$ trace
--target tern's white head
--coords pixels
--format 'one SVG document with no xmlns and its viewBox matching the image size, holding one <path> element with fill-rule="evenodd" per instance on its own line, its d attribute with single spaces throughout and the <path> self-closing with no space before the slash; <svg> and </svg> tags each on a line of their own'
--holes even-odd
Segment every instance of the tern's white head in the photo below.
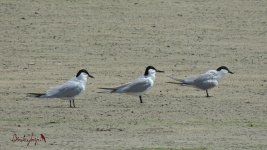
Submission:
<svg viewBox="0 0 267 150">
<path fill-rule="evenodd" d="M 87 77 L 95 78 L 86 71 L 88 70 L 82 69 L 80 70 L 79 71 L 76 75 L 76 78 L 80 80 L 87 81 Z"/>
<path fill-rule="evenodd" d="M 229 70 L 226 66 L 222 66 L 216 69 L 217 73 L 217 79 L 219 80 L 223 78 L 227 73 L 234 74 L 234 73 Z"/>
<path fill-rule="evenodd" d="M 152 66 L 148 66 L 145 71 L 144 76 L 146 77 L 150 76 L 148 77 L 153 77 L 153 81 L 155 78 L 156 72 L 165 72 L 163 71 L 157 70 L 156 68 Z"/>
</svg>

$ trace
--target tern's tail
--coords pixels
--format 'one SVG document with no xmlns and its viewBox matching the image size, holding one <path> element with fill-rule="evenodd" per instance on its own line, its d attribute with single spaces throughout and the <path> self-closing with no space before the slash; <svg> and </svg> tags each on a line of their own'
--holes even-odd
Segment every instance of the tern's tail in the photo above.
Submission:
<svg viewBox="0 0 267 150">
<path fill-rule="evenodd" d="M 112 93 L 116 91 L 116 88 L 98 88 L 103 90 L 107 90 L 109 91 L 105 91 L 97 92 L 98 93 Z"/>
<path fill-rule="evenodd" d="M 27 96 L 32 97 L 36 97 L 41 98 L 45 97 L 46 94 L 44 93 L 27 93 Z"/>
<path fill-rule="evenodd" d="M 165 83 L 177 84 L 183 85 L 183 83 L 181 82 L 167 82 Z"/>
<path fill-rule="evenodd" d="M 173 84 L 186 85 L 191 85 L 185 81 L 187 80 L 185 80 L 174 78 L 170 76 L 167 76 L 170 78 L 176 81 L 179 81 L 177 82 L 166 82 L 169 83 Z"/>
</svg>

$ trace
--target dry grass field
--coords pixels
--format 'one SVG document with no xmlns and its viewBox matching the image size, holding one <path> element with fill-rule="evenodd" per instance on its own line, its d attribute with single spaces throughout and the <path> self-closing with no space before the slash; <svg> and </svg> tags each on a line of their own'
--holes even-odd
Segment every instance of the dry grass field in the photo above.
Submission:
<svg viewBox="0 0 267 150">
<path fill-rule="evenodd" d="M 165 150 L 169 149 L 178 150 L 224 150 L 228 149 L 241 150 L 267 150 L 267 0 L 261 0 L 19 0 L 0 0 L 0 143 L 0 150 L 31 149 L 48 149 L 137 150 Z M 50 87 L 64 82 L 72 77 L 82 68 L 86 69 L 96 78 L 88 80 L 86 91 L 76 99 L 76 108 L 69 108 L 69 102 L 57 99 L 39 99 L 26 97 L 26 93 L 33 92 L 44 92 Z M 114 94 L 100 94 L 98 88 L 116 86 L 134 79 L 143 73 L 147 65 L 152 65 L 166 73 L 157 74 L 155 86 L 150 92 L 143 96 L 144 103 L 140 105 L 138 97 Z M 191 87 L 184 87 L 166 83 L 171 80 L 167 76 L 172 75 L 177 78 L 184 78 L 191 75 L 202 73 L 210 69 L 215 69 L 224 64 L 236 74 L 226 76 L 219 86 L 210 91 L 211 98 L 205 98 L 205 92 Z M 37 136 L 42 133 L 46 136 L 46 143 L 42 141 L 38 142 L 36 146 L 32 142 L 28 147 L 26 142 L 11 142 L 12 135 L 24 136 L 32 133 Z"/>
</svg>

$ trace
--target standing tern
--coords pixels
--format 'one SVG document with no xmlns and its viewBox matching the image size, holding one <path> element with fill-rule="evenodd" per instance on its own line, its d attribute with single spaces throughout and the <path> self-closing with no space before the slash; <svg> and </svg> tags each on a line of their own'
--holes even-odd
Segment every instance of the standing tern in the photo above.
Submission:
<svg viewBox="0 0 267 150">
<path fill-rule="evenodd" d="M 66 100 L 69 100 L 70 104 L 70 107 L 72 107 L 71 102 L 72 100 L 73 107 L 75 107 L 74 98 L 74 97 L 78 96 L 81 92 L 85 90 L 86 85 L 87 81 L 87 77 L 95 78 L 86 71 L 88 70 L 82 69 L 80 70 L 79 70 L 75 77 L 74 77 L 61 85 L 56 86 L 51 88 L 45 93 L 28 93 L 28 95 L 32 97 L 43 98 L 58 98 Z"/>
<path fill-rule="evenodd" d="M 126 94 L 139 96 L 140 102 L 141 103 L 143 103 L 142 99 L 142 95 L 148 91 L 153 87 L 156 75 L 156 72 L 165 72 L 163 71 L 157 70 L 156 68 L 152 66 L 148 66 L 145 71 L 144 75 L 141 76 L 135 80 L 132 81 L 128 83 L 122 85 L 118 87 L 112 88 L 98 88 L 100 89 L 111 90 L 110 93 L 124 93 Z M 101 93 L 105 93 L 103 92 L 98 92 Z"/>
<path fill-rule="evenodd" d="M 206 90 L 207 97 L 210 97 L 208 93 L 208 89 L 210 89 L 216 87 L 218 84 L 220 79 L 222 79 L 227 73 L 234 74 L 234 73 L 229 70 L 226 66 L 222 66 L 214 70 L 208 70 L 206 73 L 191 77 L 188 78 L 183 80 L 177 79 L 174 78 L 169 76 L 171 78 L 177 81 L 179 81 L 178 83 L 176 82 L 166 82 L 168 83 L 177 84 L 186 85 L 190 85 L 203 90 Z"/>
</svg>

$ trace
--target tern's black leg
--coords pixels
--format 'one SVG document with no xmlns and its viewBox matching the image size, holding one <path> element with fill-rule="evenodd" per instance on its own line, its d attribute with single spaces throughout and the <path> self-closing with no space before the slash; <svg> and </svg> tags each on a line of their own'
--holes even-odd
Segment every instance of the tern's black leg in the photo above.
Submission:
<svg viewBox="0 0 267 150">
<path fill-rule="evenodd" d="M 74 99 L 72 100 L 73 104 L 73 107 L 75 107 Z"/>
<path fill-rule="evenodd" d="M 70 104 L 70 109 L 72 107 L 71 104 L 71 100 L 69 100 Z"/>
<path fill-rule="evenodd" d="M 142 98 L 143 97 L 139 96 L 140 100 L 140 103 L 143 103 Z"/>
<path fill-rule="evenodd" d="M 206 90 L 206 91 L 207 96 L 205 97 L 210 97 L 208 93 L 208 90 Z"/>
</svg>

